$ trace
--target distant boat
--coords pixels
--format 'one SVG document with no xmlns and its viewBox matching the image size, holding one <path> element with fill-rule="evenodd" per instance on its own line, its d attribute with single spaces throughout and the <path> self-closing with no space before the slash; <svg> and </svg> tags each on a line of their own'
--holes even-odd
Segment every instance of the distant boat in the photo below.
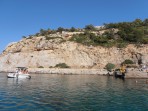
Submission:
<svg viewBox="0 0 148 111">
<path fill-rule="evenodd" d="M 120 78 L 124 79 L 125 75 L 125 72 L 123 72 L 119 69 L 115 69 L 114 74 L 114 75 L 116 78 Z"/>
<path fill-rule="evenodd" d="M 16 70 L 16 72 L 12 73 L 8 73 L 7 76 L 9 78 L 23 78 L 30 79 L 31 77 L 29 73 L 28 75 L 28 68 L 24 67 L 17 67 Z"/>
</svg>

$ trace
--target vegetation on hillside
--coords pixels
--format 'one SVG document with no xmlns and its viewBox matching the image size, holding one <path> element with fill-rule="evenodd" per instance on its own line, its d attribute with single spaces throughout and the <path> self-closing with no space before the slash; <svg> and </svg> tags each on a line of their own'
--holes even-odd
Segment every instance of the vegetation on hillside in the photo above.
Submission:
<svg viewBox="0 0 148 111">
<path fill-rule="evenodd" d="M 55 67 L 62 68 L 70 68 L 70 66 L 69 66 L 65 63 L 59 63 L 58 65 L 57 63 Z"/>
<path fill-rule="evenodd" d="M 143 21 L 139 19 L 137 19 L 132 22 L 125 22 L 115 23 L 105 24 L 105 27 L 108 29 L 112 28 L 116 28 L 120 30 L 117 33 L 118 37 L 124 41 L 131 43 L 138 43 L 147 44 L 148 42 L 148 19 L 146 19 Z"/>
<path fill-rule="evenodd" d="M 129 68 L 137 68 L 138 66 L 139 64 L 140 66 L 141 62 L 138 62 L 138 65 L 131 60 L 129 59 L 124 60 L 121 64 L 121 66 L 124 65 Z"/>
<path fill-rule="evenodd" d="M 109 71 L 110 71 L 115 68 L 115 65 L 111 63 L 107 63 L 109 64 L 106 64 L 105 68 Z"/>
<path fill-rule="evenodd" d="M 135 63 L 131 60 L 127 59 L 121 63 L 121 65 L 126 64 L 133 64 Z"/>
<path fill-rule="evenodd" d="M 148 44 L 148 19 L 146 19 L 143 21 L 139 19 L 137 19 L 132 22 L 124 22 L 116 23 L 104 24 L 104 28 L 105 32 L 101 35 L 96 35 L 90 31 L 92 31 L 96 30 L 92 27 L 88 27 L 85 33 L 83 34 L 75 35 L 70 39 L 73 41 L 87 45 L 99 45 L 109 47 L 113 46 L 117 46 L 117 47 L 121 48 L 127 45 L 128 44 Z M 90 29 L 89 31 L 87 30 Z M 119 31 L 114 31 L 117 30 Z"/>
<path fill-rule="evenodd" d="M 63 32 L 61 31 L 72 32 L 85 32 L 80 34 L 75 34 L 68 40 L 84 44 L 85 45 L 92 45 L 94 46 L 99 45 L 107 47 L 117 46 L 117 47 L 121 48 L 127 45 L 128 44 L 148 44 L 148 19 L 143 20 L 137 19 L 132 22 L 124 22 L 114 23 L 104 24 L 104 26 L 100 28 L 96 28 L 96 27 L 90 24 L 91 25 L 87 25 L 82 29 L 72 27 L 69 29 L 64 28 L 60 27 L 55 30 L 47 29 L 48 30 L 42 29 L 41 29 L 39 33 L 34 34 L 36 35 L 31 35 L 27 38 L 30 38 L 40 36 L 45 36 L 46 38 L 46 40 L 52 39 L 52 38 L 48 36 L 51 34 L 57 34 L 57 33 L 61 34 Z M 100 34 L 100 31 L 104 31 L 104 32 Z M 26 38 L 24 35 L 23 38 Z"/>
</svg>

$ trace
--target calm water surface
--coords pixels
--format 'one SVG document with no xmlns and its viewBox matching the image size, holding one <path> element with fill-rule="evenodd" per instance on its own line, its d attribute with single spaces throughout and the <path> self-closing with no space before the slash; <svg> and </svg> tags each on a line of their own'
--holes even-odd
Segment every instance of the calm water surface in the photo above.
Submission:
<svg viewBox="0 0 148 111">
<path fill-rule="evenodd" d="M 5 73 L 0 73 L 0 111 L 148 111 L 148 84 L 146 84 L 146 79 L 137 79 L 138 83 L 134 83 L 136 79 L 127 79 L 124 81 L 120 79 L 116 79 L 112 77 L 101 76 L 95 75 L 61 75 L 39 74 L 32 74 L 32 78 L 30 80 L 24 79 L 16 80 L 18 79 L 7 78 Z"/>
</svg>

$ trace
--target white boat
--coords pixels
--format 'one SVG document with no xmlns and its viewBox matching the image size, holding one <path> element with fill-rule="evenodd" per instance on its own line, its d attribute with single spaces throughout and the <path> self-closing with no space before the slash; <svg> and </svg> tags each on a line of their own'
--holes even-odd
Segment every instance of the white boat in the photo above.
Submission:
<svg viewBox="0 0 148 111">
<path fill-rule="evenodd" d="M 7 76 L 9 78 L 23 78 L 30 79 L 31 77 L 29 73 L 28 75 L 28 71 L 26 67 L 17 67 L 16 72 L 14 73 L 8 73 Z"/>
<path fill-rule="evenodd" d="M 9 78 L 25 78 L 30 79 L 31 78 L 30 74 L 24 74 L 12 73 L 8 73 L 7 76 Z"/>
</svg>

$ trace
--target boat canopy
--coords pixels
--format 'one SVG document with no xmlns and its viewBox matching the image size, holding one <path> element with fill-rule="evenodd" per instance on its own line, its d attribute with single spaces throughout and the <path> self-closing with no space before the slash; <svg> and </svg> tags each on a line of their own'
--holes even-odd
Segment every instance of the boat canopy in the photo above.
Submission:
<svg viewBox="0 0 148 111">
<path fill-rule="evenodd" d="M 29 69 L 26 67 L 16 67 L 17 69 L 24 70 Z"/>
</svg>

